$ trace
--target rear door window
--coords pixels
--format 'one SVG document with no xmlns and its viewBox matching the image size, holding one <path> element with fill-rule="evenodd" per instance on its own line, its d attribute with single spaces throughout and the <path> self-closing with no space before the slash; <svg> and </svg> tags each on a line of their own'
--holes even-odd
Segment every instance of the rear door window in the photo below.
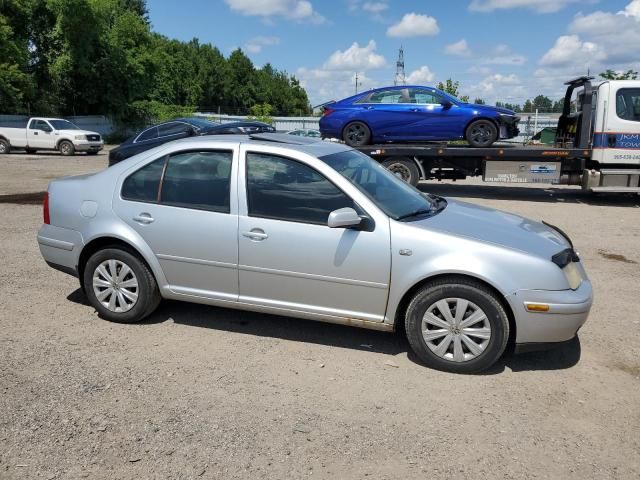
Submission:
<svg viewBox="0 0 640 480">
<path fill-rule="evenodd" d="M 232 161 L 232 151 L 192 151 L 178 153 L 169 157 L 162 183 L 160 198 L 160 203 L 174 206 L 208 210 L 229 213 L 230 209 L 230 180 Z"/>
<path fill-rule="evenodd" d="M 386 90 L 375 92 L 370 95 L 365 103 L 387 104 L 408 103 L 413 103 L 409 95 L 409 90 L 405 88 L 402 89 Z"/>
<path fill-rule="evenodd" d="M 441 100 L 440 96 L 433 92 L 429 90 L 423 89 L 411 89 L 410 95 L 414 103 L 421 104 L 440 104 Z"/>
<path fill-rule="evenodd" d="M 148 164 L 127 177 L 123 183 L 121 194 L 122 198 L 127 200 L 147 202 L 156 202 L 158 198 L 158 194 L 162 173 L 166 158 L 164 157 Z"/>
</svg>

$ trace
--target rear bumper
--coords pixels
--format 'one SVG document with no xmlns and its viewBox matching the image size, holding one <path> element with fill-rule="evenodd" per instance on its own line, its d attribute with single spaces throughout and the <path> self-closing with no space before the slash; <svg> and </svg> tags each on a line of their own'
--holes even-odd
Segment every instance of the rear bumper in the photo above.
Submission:
<svg viewBox="0 0 640 480">
<path fill-rule="evenodd" d="M 519 290 L 506 297 L 514 313 L 516 325 L 516 349 L 518 344 L 546 344 L 569 341 L 575 337 L 577 332 L 588 318 L 593 299 L 592 285 L 588 280 L 584 280 L 577 290 L 552 291 L 536 290 Z M 531 312 L 526 309 L 527 302 L 549 304 L 549 312 Z"/>
<path fill-rule="evenodd" d="M 79 232 L 72 230 L 45 224 L 38 230 L 37 239 L 40 251 L 44 259 L 51 267 L 77 277 L 79 255 L 84 243 L 82 236 Z"/>
</svg>

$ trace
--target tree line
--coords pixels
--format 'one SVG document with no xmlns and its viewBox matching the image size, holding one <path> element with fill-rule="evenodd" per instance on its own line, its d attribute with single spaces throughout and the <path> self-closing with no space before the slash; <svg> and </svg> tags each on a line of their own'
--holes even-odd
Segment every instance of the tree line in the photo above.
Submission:
<svg viewBox="0 0 640 480">
<path fill-rule="evenodd" d="M 171 39 L 152 31 L 145 0 L 0 0 L 0 114 L 61 115 L 107 115 L 124 124 L 141 124 L 153 119 L 203 110 L 232 114 L 247 114 L 255 104 L 270 104 L 273 115 L 304 115 L 310 110 L 307 94 L 295 77 L 268 64 L 257 69 L 240 48 L 226 57 L 217 47 L 194 39 L 186 42 Z"/>
</svg>

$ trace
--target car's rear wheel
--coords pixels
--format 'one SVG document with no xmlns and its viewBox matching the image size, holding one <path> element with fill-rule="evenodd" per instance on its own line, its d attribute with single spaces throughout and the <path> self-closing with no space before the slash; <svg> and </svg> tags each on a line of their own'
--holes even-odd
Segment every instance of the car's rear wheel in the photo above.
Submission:
<svg viewBox="0 0 640 480">
<path fill-rule="evenodd" d="M 466 138 L 469 144 L 474 147 L 488 147 L 496 141 L 498 136 L 498 130 L 496 126 L 491 120 L 481 119 L 473 122 L 467 127 L 466 134 Z"/>
<path fill-rule="evenodd" d="M 408 306 L 405 319 L 406 335 L 414 352 L 427 366 L 437 369 L 457 373 L 474 373 L 487 369 L 501 357 L 506 347 L 509 335 L 509 324 L 506 311 L 494 293 L 481 283 L 471 279 L 451 277 L 435 281 L 426 285 L 417 292 Z"/>
<path fill-rule="evenodd" d="M 111 321 L 125 323 L 134 323 L 143 319 L 156 309 L 161 299 L 157 284 L 153 275 L 147 265 L 135 255 L 119 248 L 106 248 L 95 253 L 89 258 L 84 269 L 83 282 L 84 289 L 90 302 L 102 317 Z"/>
<path fill-rule="evenodd" d="M 66 140 L 62 140 L 58 146 L 58 148 L 61 154 L 66 156 L 70 156 L 74 155 L 75 151 L 75 148 L 72 142 Z"/>
<path fill-rule="evenodd" d="M 413 160 L 405 158 L 391 158 L 382 162 L 382 165 L 399 178 L 414 186 L 418 185 L 420 178 L 420 173 L 418 168 Z"/>
<path fill-rule="evenodd" d="M 363 122 L 355 121 L 346 125 L 343 131 L 343 141 L 350 146 L 361 146 L 368 145 L 371 140 L 371 131 L 367 125 Z"/>
<path fill-rule="evenodd" d="M 0 140 L 0 154 L 6 154 L 10 153 L 11 148 L 10 144 L 7 140 L 1 139 Z"/>
</svg>

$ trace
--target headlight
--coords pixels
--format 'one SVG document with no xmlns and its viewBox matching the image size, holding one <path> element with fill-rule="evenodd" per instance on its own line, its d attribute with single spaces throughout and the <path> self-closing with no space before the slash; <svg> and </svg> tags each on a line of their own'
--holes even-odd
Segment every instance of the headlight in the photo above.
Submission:
<svg viewBox="0 0 640 480">
<path fill-rule="evenodd" d="M 73 138 L 75 138 L 75 140 L 87 140 L 86 135 L 77 135 Z"/>
<path fill-rule="evenodd" d="M 571 262 L 562 269 L 564 273 L 569 285 L 572 290 L 576 290 L 581 284 L 583 279 L 579 269 L 576 263 Z"/>
</svg>

